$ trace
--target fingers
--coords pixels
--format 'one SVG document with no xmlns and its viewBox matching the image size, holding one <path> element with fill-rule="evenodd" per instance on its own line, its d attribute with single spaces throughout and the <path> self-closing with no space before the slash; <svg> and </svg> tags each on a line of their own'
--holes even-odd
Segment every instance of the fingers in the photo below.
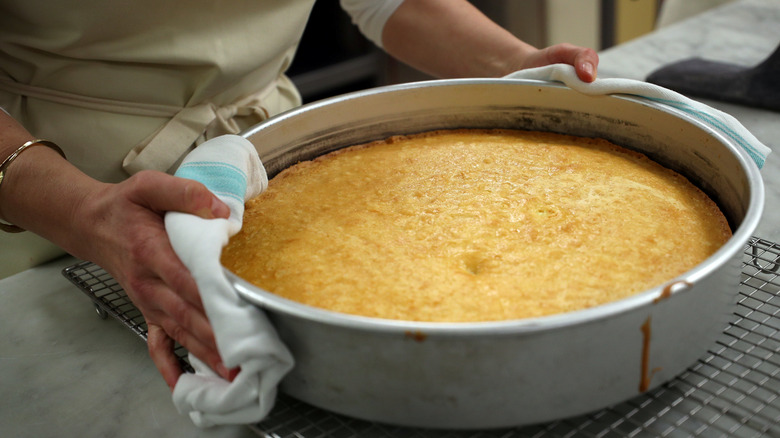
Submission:
<svg viewBox="0 0 780 438">
<path fill-rule="evenodd" d="M 133 292 L 131 297 L 136 305 L 142 312 L 148 323 L 160 329 L 209 366 L 223 378 L 229 378 L 229 372 L 222 363 L 218 350 L 214 333 L 203 308 L 195 281 L 168 245 L 166 249 L 153 251 L 149 263 L 158 268 L 157 278 L 150 278 L 130 285 Z"/>
<path fill-rule="evenodd" d="M 579 78 L 585 82 L 593 82 L 597 76 L 598 56 L 595 51 L 588 49 L 580 49 L 575 56 L 573 64 Z"/>
<path fill-rule="evenodd" d="M 172 338 L 168 336 L 163 328 L 155 324 L 147 323 L 147 344 L 150 356 L 157 369 L 171 390 L 173 390 L 180 376 L 183 374 L 178 357 L 175 353 L 175 344 Z M 233 380 L 241 369 L 237 368 L 228 371 L 219 359 L 215 365 L 208 365 L 213 369 L 223 378 L 229 381 Z M 191 351 L 199 359 L 203 360 L 203 356 Z"/>
<path fill-rule="evenodd" d="M 174 177 L 160 172 L 146 171 L 138 173 L 131 178 L 134 185 L 131 193 L 135 196 L 134 200 L 140 204 L 143 203 L 151 209 L 158 212 L 175 211 L 193 214 L 205 219 L 220 218 L 228 218 L 230 213 L 229 207 L 212 193 L 200 182 L 183 178 Z M 163 186 L 166 190 L 160 190 Z"/>
<path fill-rule="evenodd" d="M 92 203 L 95 233 L 104 237 L 103 245 L 89 250 L 122 285 L 147 322 L 150 355 L 168 385 L 173 387 L 181 374 L 178 360 L 172 350 L 176 341 L 224 378 L 229 379 L 233 374 L 225 368 L 219 355 L 213 331 L 204 310 L 196 282 L 173 250 L 165 232 L 163 218 L 165 211 L 176 211 L 194 214 L 204 218 L 229 217 L 229 208 L 199 182 L 145 170 L 119 184 L 108 186 L 100 201 Z"/>
<path fill-rule="evenodd" d="M 148 342 L 152 358 L 166 381 L 170 385 L 173 375 L 171 361 L 174 340 L 206 364 L 219 375 L 224 378 L 229 380 L 236 375 L 225 367 L 219 354 L 214 334 L 205 314 L 180 297 L 170 291 L 164 294 L 165 285 L 159 284 L 160 292 L 154 294 L 157 298 L 155 302 L 155 308 L 146 307 L 145 317 L 149 328 Z M 154 339 L 152 334 L 154 329 Z"/>
<path fill-rule="evenodd" d="M 134 230 L 133 227 L 140 227 L 142 216 L 134 222 L 128 225 L 127 234 L 131 241 L 127 246 L 129 257 L 122 259 L 121 271 L 122 275 L 119 279 L 125 278 L 124 284 L 134 294 L 131 298 L 153 305 L 159 305 L 160 296 L 171 294 L 182 297 L 200 312 L 204 312 L 196 282 L 186 267 L 178 257 L 171 246 L 163 227 L 161 218 L 156 217 L 153 224 L 141 230 Z M 158 281 L 169 288 L 164 291 L 158 290 Z"/>
<path fill-rule="evenodd" d="M 161 247 L 152 250 L 146 260 L 150 266 L 155 266 L 157 270 L 156 276 L 130 285 L 133 292 L 132 299 L 149 323 L 161 328 L 166 335 L 172 338 L 214 370 L 217 374 L 226 379 L 231 379 L 231 372 L 225 367 L 219 354 L 214 333 L 203 307 L 196 283 L 186 268 L 175 255 L 166 239 L 154 239 L 155 243 Z"/>
<path fill-rule="evenodd" d="M 551 64 L 562 63 L 573 65 L 579 78 L 585 82 L 593 82 L 597 76 L 597 69 L 599 61 L 598 55 L 594 50 L 565 43 L 551 46 L 541 50 L 534 56 L 530 58 L 528 67 L 538 67 Z"/>
<path fill-rule="evenodd" d="M 156 323 L 161 325 L 168 334 L 188 350 L 213 368 L 221 361 L 217 349 L 216 340 L 211 326 L 206 316 L 201 309 L 196 308 L 192 304 L 173 293 L 161 294 L 158 304 L 163 314 L 157 314 L 154 318 Z"/>
<path fill-rule="evenodd" d="M 223 365 L 218 351 L 214 334 L 205 312 L 195 280 L 174 252 L 162 229 L 155 232 L 143 233 L 130 233 L 135 237 L 129 251 L 132 255 L 121 266 L 121 274 L 113 274 L 118 278 L 133 302 L 142 313 L 149 327 L 150 354 L 154 354 L 153 359 L 168 385 L 174 384 L 180 373 L 177 366 L 173 367 L 170 351 L 173 347 L 172 340 L 176 341 L 226 379 L 229 374 Z M 153 334 L 152 329 L 160 332 Z M 136 269 L 129 269 L 131 265 Z"/>
<path fill-rule="evenodd" d="M 147 344 L 150 356 L 156 367 L 171 390 L 175 387 L 176 383 L 183 372 L 180 367 L 178 359 L 174 352 L 174 343 L 172 339 L 168 337 L 162 328 L 154 324 L 147 322 Z"/>
</svg>

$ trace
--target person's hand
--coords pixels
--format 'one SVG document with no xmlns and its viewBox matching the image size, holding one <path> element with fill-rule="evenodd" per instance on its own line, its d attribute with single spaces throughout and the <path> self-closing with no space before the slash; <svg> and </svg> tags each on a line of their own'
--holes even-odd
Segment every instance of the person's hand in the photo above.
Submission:
<svg viewBox="0 0 780 438">
<path fill-rule="evenodd" d="M 593 82 L 596 78 L 599 59 L 597 54 L 593 49 L 576 46 L 571 44 L 563 43 L 540 49 L 528 55 L 520 69 L 539 67 L 559 63 L 564 63 L 574 66 L 578 76 L 582 81 L 589 82 Z"/>
<path fill-rule="evenodd" d="M 382 35 L 383 48 L 393 57 L 419 70 L 438 78 L 481 77 L 501 77 L 523 69 L 538 67 L 559 63 L 574 65 L 580 79 L 587 82 L 595 81 L 598 64 L 598 55 L 592 49 L 566 44 L 558 44 L 540 50 L 526 43 L 494 22 L 467 0 L 406 0 L 394 11 L 385 24 Z"/>
<path fill-rule="evenodd" d="M 84 200 L 78 211 L 84 216 L 82 234 L 90 236 L 88 248 L 82 256 L 100 265 L 116 279 L 145 318 L 148 326 L 148 346 L 151 357 L 169 387 L 173 388 L 182 372 L 173 350 L 174 340 L 207 364 L 222 377 L 231 380 L 235 372 L 226 369 L 220 358 L 211 326 L 206 316 L 195 281 L 172 249 L 164 228 L 164 215 L 166 211 L 176 211 L 194 214 L 207 219 L 229 217 L 229 208 L 198 182 L 171 176 L 160 172 L 143 171 L 118 184 L 105 184 Z"/>
</svg>

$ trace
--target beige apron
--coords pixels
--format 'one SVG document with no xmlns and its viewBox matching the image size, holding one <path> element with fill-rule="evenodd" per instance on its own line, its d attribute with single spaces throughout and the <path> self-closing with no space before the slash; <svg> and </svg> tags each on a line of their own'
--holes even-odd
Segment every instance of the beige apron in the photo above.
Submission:
<svg viewBox="0 0 780 438">
<path fill-rule="evenodd" d="M 250 2 L 235 0 L 190 0 L 186 1 L 138 0 L 131 2 L 44 0 L 0 0 L 0 105 L 38 137 L 54 140 L 62 147 L 71 162 L 92 177 L 105 182 L 117 182 L 144 168 L 171 172 L 184 154 L 212 136 L 239 132 L 275 114 L 300 104 L 300 98 L 293 84 L 283 75 L 293 56 L 314 0 L 258 0 Z M 62 254 L 62 250 L 31 233 L 10 234 L 0 233 L 0 279 Z"/>
</svg>

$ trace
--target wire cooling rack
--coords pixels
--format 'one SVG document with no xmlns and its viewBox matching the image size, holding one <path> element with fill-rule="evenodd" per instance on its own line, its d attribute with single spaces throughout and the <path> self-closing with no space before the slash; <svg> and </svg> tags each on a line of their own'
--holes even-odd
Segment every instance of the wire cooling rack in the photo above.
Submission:
<svg viewBox="0 0 780 438">
<path fill-rule="evenodd" d="M 731 322 L 715 345 L 696 363 L 676 378 L 654 390 L 625 402 L 587 415 L 521 428 L 481 431 L 456 431 L 409 429 L 368 422 L 330 413 L 281 394 L 274 409 L 263 422 L 248 426 L 258 435 L 265 438 L 322 438 L 329 437 L 350 438 L 415 437 L 454 438 L 573 437 L 607 438 L 612 437 L 780 437 L 780 277 L 780 245 L 753 237 L 745 247 L 741 282 L 739 288 L 739 303 Z M 145 341 L 147 327 L 140 312 L 132 304 L 116 281 L 101 268 L 88 261 L 63 269 L 63 274 L 91 298 L 99 315 L 104 318 L 112 315 Z M 177 353 L 186 366 L 186 351 L 179 346 Z"/>
</svg>

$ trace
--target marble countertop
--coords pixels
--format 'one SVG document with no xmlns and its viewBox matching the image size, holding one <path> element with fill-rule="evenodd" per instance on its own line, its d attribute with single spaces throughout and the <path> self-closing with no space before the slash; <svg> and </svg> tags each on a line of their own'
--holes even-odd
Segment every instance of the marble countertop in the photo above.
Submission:
<svg viewBox="0 0 780 438">
<path fill-rule="evenodd" d="M 76 262 L 67 257 L 0 281 L 0 437 L 90 437 L 94 436 L 129 437 L 145 436 L 164 437 L 241 437 L 256 436 L 245 426 L 198 429 L 186 418 L 177 413 L 171 401 L 169 391 L 148 356 L 145 345 L 137 336 L 115 321 L 99 319 L 89 299 L 61 275 L 61 269 Z M 747 65 L 752 65 L 762 60 L 780 43 L 780 3 L 775 0 L 742 0 L 602 52 L 600 73 L 602 77 L 618 76 L 641 79 L 661 65 L 692 56 Z M 707 100 L 710 105 L 732 114 L 769 147 L 778 150 L 770 155 L 762 172 L 766 185 L 766 210 L 755 235 L 773 241 L 780 241 L 779 219 L 780 209 L 780 113 L 759 110 Z"/>
<path fill-rule="evenodd" d="M 135 334 L 113 319 L 101 320 L 88 297 L 72 285 L 61 273 L 62 269 L 75 263 L 75 259 L 66 257 L 51 263 L 31 269 L 0 281 L 0 437 L 156 437 L 244 438 L 256 436 L 246 426 L 199 429 L 188 418 L 176 412 L 168 389 L 148 355 L 145 343 Z"/>
</svg>

